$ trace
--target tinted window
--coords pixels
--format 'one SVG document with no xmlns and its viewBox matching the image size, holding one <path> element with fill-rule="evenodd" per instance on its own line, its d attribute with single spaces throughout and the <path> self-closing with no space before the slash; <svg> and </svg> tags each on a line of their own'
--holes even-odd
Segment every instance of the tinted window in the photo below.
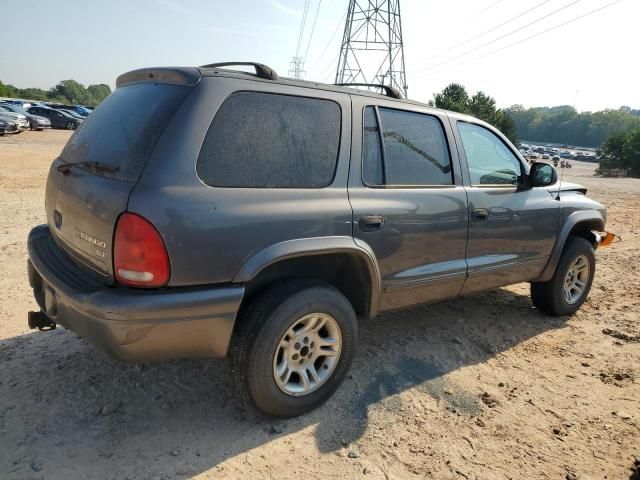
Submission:
<svg viewBox="0 0 640 480">
<path fill-rule="evenodd" d="M 62 160 L 68 162 L 77 162 L 88 161 L 116 167 L 118 171 L 108 176 L 129 181 L 135 181 L 141 172 L 165 126 L 192 87 L 162 84 L 141 83 L 125 86 L 117 89 L 99 105 L 70 139 L 60 156 Z"/>
<path fill-rule="evenodd" d="M 462 122 L 458 122 L 458 129 L 461 136 L 470 175 L 472 185 L 516 185 L 522 173 L 520 162 L 513 152 L 491 131 L 480 126 Z"/>
<path fill-rule="evenodd" d="M 207 185 L 223 187 L 302 188 L 320 188 L 328 186 L 333 180 L 338 155 L 341 124 L 341 114 L 339 104 L 326 100 L 252 92 L 238 92 L 223 101 L 209 128 L 197 164 L 198 175 Z"/>
<path fill-rule="evenodd" d="M 382 153 L 380 139 L 380 133 L 374 107 L 366 107 L 363 118 L 363 152 L 362 156 L 363 168 L 363 179 L 366 184 L 371 185 L 384 185 L 384 180 L 382 161 Z"/>
<path fill-rule="evenodd" d="M 386 185 L 411 185 L 415 186 L 426 185 L 451 185 L 453 181 L 450 157 L 445 135 L 442 125 L 438 119 L 430 115 L 389 109 L 378 108 L 380 117 L 384 148 L 384 158 L 382 170 Z M 369 119 L 365 118 L 365 143 L 368 139 L 369 145 L 365 145 L 365 153 L 370 157 L 365 160 L 365 181 L 370 184 L 374 184 L 373 177 L 366 177 L 371 172 L 378 172 L 370 165 L 376 160 L 373 154 L 369 153 L 376 147 L 372 139 L 377 129 L 369 127 L 370 138 L 367 139 L 367 125 L 375 121 L 375 117 L 368 113 Z"/>
</svg>

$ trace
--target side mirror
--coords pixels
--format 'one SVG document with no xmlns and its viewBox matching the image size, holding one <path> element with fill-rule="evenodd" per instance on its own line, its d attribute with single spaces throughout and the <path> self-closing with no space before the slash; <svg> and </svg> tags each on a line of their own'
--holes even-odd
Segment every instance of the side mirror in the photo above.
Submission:
<svg viewBox="0 0 640 480">
<path fill-rule="evenodd" d="M 532 187 L 544 187 L 552 185 L 556 183 L 558 178 L 556 170 L 552 165 L 542 162 L 534 162 L 531 166 L 529 174 L 529 182 Z"/>
</svg>

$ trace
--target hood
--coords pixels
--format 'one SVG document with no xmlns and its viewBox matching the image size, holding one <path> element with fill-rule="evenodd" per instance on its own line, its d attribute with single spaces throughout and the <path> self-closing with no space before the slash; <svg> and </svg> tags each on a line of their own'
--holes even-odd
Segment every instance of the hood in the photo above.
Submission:
<svg viewBox="0 0 640 480">
<path fill-rule="evenodd" d="M 565 181 L 559 182 L 547 188 L 551 192 L 555 192 L 562 191 L 560 192 L 574 191 L 579 192 L 585 194 L 587 193 L 587 188 L 579 184 L 574 183 Z"/>
</svg>

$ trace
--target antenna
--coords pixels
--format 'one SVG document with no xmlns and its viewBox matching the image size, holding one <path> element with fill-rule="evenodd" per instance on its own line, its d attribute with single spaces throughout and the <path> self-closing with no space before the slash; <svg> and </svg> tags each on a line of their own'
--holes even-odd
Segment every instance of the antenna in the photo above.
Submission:
<svg viewBox="0 0 640 480">
<path fill-rule="evenodd" d="M 400 8 L 400 0 L 350 0 L 335 80 L 335 84 L 380 84 L 387 85 L 401 92 L 406 96 L 407 90 Z"/>
</svg>

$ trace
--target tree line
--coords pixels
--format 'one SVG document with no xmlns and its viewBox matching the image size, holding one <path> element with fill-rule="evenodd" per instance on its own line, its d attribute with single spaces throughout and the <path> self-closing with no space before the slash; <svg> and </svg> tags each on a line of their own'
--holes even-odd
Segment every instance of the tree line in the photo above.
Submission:
<svg viewBox="0 0 640 480">
<path fill-rule="evenodd" d="M 86 87 L 75 80 L 63 80 L 49 90 L 45 90 L 38 88 L 29 88 L 21 89 L 11 85 L 5 84 L 0 81 L 0 97 L 4 97 L 24 99 L 76 105 L 96 106 L 111 93 L 111 88 L 105 84 L 97 84 Z"/>
<path fill-rule="evenodd" d="M 588 147 L 597 147 L 601 145 L 612 135 L 629 131 L 640 126 L 640 110 L 633 110 L 627 106 L 616 110 L 611 109 L 595 112 L 588 112 L 578 113 L 573 106 L 538 107 L 525 109 L 522 105 L 515 105 L 505 110 L 513 121 L 519 137 L 524 140 Z"/>
<path fill-rule="evenodd" d="M 592 112 L 578 113 L 574 107 L 568 106 L 525 108 L 521 105 L 515 105 L 507 109 L 498 109 L 495 100 L 483 92 L 478 92 L 470 97 L 464 86 L 453 82 L 441 92 L 434 94 L 434 98 L 428 103 L 432 106 L 475 116 L 491 124 L 503 132 L 514 144 L 518 145 L 518 139 L 575 146 L 597 147 L 600 160 L 599 172 L 609 169 L 625 169 L 630 176 L 640 177 L 640 110 L 634 110 L 629 107 Z"/>
</svg>

